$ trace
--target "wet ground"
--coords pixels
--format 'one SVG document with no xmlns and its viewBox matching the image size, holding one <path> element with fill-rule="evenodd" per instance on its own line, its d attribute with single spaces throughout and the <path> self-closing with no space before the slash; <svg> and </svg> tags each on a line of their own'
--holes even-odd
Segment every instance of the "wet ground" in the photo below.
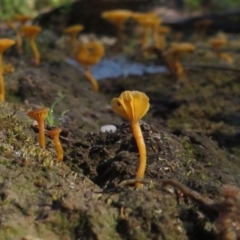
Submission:
<svg viewBox="0 0 240 240">
<path fill-rule="evenodd" d="M 69 65 L 59 49 L 51 49 L 42 43 L 43 56 L 41 66 L 32 66 L 30 53 L 19 59 L 13 51 L 6 55 L 6 62 L 11 62 L 15 68 L 15 72 L 5 76 L 7 93 L 6 102 L 1 104 L 0 113 L 0 153 L 0 239 L 8 240 L 25 239 L 57 239 L 61 240 L 80 239 L 96 239 L 100 240 L 115 239 L 143 240 L 148 239 L 171 240 L 185 240 L 215 239 L 232 240 L 239 236 L 239 189 L 222 191 L 223 185 L 240 186 L 240 71 L 227 71 L 223 69 L 199 68 L 188 70 L 185 77 L 177 79 L 167 72 L 161 73 L 114 77 L 99 81 L 100 89 L 98 93 L 93 92 L 89 83 L 76 67 Z M 111 110 L 110 100 L 125 90 L 136 90 L 145 92 L 150 99 L 151 108 L 140 124 L 147 147 L 147 158 L 146 183 L 142 189 L 135 190 L 133 184 L 118 185 L 125 180 L 134 179 L 138 165 L 139 153 L 129 123 L 125 122 Z M 62 98 L 54 107 L 55 124 L 63 129 L 60 139 L 64 149 L 64 160 L 62 164 L 56 164 L 56 154 L 52 140 L 48 137 L 46 150 L 39 147 L 37 139 L 37 128 L 26 113 L 33 108 L 43 106 L 50 107 L 58 98 Z M 183 58 L 186 66 L 193 64 L 226 64 L 214 56 L 206 44 L 202 43 L 194 54 Z M 230 67 L 237 69 L 239 62 L 237 36 L 234 36 L 226 48 L 236 61 Z M 116 132 L 100 133 L 100 126 L 111 124 L 118 126 Z M 230 206 L 236 210 L 230 215 L 224 215 L 222 211 L 228 212 L 224 206 L 228 199 L 235 199 Z M 189 191 L 175 183 L 161 184 L 167 179 L 173 179 L 183 184 Z M 161 61 L 153 56 L 153 60 L 143 60 L 148 62 L 161 65 Z M 190 189 L 199 193 L 199 200 L 192 196 Z M 47 123 L 46 129 L 54 128 Z"/>
</svg>

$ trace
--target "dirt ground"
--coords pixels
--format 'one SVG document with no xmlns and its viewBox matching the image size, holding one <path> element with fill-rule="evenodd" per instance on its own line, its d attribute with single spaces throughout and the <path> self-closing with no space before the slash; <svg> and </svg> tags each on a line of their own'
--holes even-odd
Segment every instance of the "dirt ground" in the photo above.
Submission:
<svg viewBox="0 0 240 240">
<path fill-rule="evenodd" d="M 5 240 L 88 240 L 116 240 L 120 239 L 139 240 L 153 239 L 160 240 L 184 240 L 217 239 L 230 240 L 239 239 L 240 235 L 239 190 L 232 188 L 240 185 L 240 71 L 227 71 L 221 68 L 196 68 L 187 71 L 185 78 L 177 79 L 168 73 L 138 76 L 123 77 L 99 81 L 100 91 L 96 93 L 92 91 L 90 84 L 77 69 L 67 64 L 61 51 L 49 44 L 42 44 L 40 48 L 43 54 L 40 66 L 36 67 L 31 62 L 31 52 L 19 58 L 13 50 L 6 53 L 5 62 L 11 62 L 15 68 L 14 72 L 5 76 L 6 92 L 6 100 L 0 107 L 0 239 Z M 142 189 L 136 190 L 133 184 L 118 185 L 123 181 L 135 178 L 139 156 L 137 147 L 129 123 L 124 121 L 111 110 L 110 101 L 113 97 L 118 97 L 123 90 L 136 90 L 145 92 L 150 99 L 151 108 L 140 124 L 147 147 L 147 156 L 146 183 Z M 65 96 L 54 108 L 54 116 L 61 119 L 58 124 L 63 130 L 60 136 L 64 151 L 64 159 L 62 164 L 56 164 L 56 154 L 52 139 L 48 138 L 46 149 L 42 149 L 38 143 L 36 126 L 26 113 L 33 108 L 44 106 L 50 107 L 59 96 Z M 201 42 L 194 54 L 182 58 L 187 66 L 193 64 L 223 64 L 212 54 L 206 42 Z M 231 36 L 225 50 L 235 59 L 233 65 L 229 66 L 236 69 L 240 62 L 239 47 L 239 36 Z M 199 198 L 192 197 L 191 193 L 177 184 L 160 184 L 167 179 L 171 179 L 199 193 Z M 107 124 L 117 125 L 117 132 L 100 133 L 100 127 Z M 230 208 L 236 210 L 227 215 L 226 200 L 234 199 Z M 228 191 L 223 190 L 225 185 L 230 186 Z M 46 129 L 51 129 L 55 126 L 46 125 Z M 160 60 L 153 56 L 155 62 Z M 61 117 L 62 112 L 68 111 Z"/>
</svg>

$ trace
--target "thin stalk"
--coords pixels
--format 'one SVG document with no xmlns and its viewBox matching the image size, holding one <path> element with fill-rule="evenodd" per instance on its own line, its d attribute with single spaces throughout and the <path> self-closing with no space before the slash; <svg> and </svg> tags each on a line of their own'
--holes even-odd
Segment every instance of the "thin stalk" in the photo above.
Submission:
<svg viewBox="0 0 240 240">
<path fill-rule="evenodd" d="M 38 66 L 40 62 L 40 54 L 38 49 L 34 38 L 31 38 L 30 41 L 30 45 L 32 49 L 34 54 L 35 62 Z"/>
<path fill-rule="evenodd" d="M 17 47 L 18 54 L 22 54 L 23 53 L 22 46 L 22 39 L 21 30 L 20 29 L 16 29 Z"/>
<path fill-rule="evenodd" d="M 148 45 L 149 33 L 149 29 L 145 27 L 143 31 L 142 42 L 141 40 L 142 49 L 146 48 Z"/>
<path fill-rule="evenodd" d="M 85 76 L 89 81 L 92 85 L 94 91 L 97 92 L 99 88 L 99 84 L 98 83 L 92 75 L 90 71 L 90 69 L 91 68 L 87 67 L 85 69 Z"/>
<path fill-rule="evenodd" d="M 61 144 L 59 140 L 59 136 L 57 135 L 53 137 L 54 144 L 56 148 L 57 152 L 57 158 L 58 162 L 62 162 L 63 160 L 63 149 Z"/>
<path fill-rule="evenodd" d="M 140 157 L 138 170 L 137 173 L 136 178 L 143 179 L 144 177 L 146 166 L 146 148 L 144 140 L 140 126 L 138 121 L 132 121 L 131 123 L 133 134 L 135 138 L 138 148 Z M 142 183 L 137 182 L 135 185 L 137 188 L 143 185 L 142 184 Z"/>
</svg>

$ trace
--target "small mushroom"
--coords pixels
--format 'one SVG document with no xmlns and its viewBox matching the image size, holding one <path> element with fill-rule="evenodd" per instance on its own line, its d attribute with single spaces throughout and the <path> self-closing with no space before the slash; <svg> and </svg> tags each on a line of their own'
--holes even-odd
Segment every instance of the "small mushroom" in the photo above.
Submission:
<svg viewBox="0 0 240 240">
<path fill-rule="evenodd" d="M 63 130 L 60 128 L 56 128 L 52 130 L 47 132 L 46 134 L 51 137 L 53 138 L 54 144 L 56 148 L 57 152 L 57 159 L 58 163 L 62 162 L 63 160 L 63 149 L 59 139 L 60 132 Z"/>
<path fill-rule="evenodd" d="M 29 38 L 30 44 L 34 54 L 35 65 L 39 65 L 40 61 L 40 55 L 39 51 L 37 47 L 36 41 L 36 37 L 42 30 L 42 28 L 38 26 L 32 25 L 30 26 L 22 26 L 22 28 L 21 29 L 25 37 Z"/>
<path fill-rule="evenodd" d="M 209 40 L 210 45 L 211 45 L 213 50 L 216 54 L 217 55 L 219 54 L 220 50 L 221 47 L 227 43 L 227 41 L 225 37 L 222 37 L 218 38 L 214 38 Z"/>
<path fill-rule="evenodd" d="M 179 59 L 181 55 L 188 53 L 192 53 L 195 49 L 195 47 L 193 44 L 187 43 L 173 43 L 170 47 L 164 54 L 167 65 L 171 72 L 175 75 L 180 78 L 181 77 L 184 75 L 184 70 L 181 63 Z"/>
<path fill-rule="evenodd" d="M 16 21 L 20 23 L 22 25 L 23 25 L 28 21 L 33 19 L 33 17 L 31 16 L 18 14 L 14 16 L 14 21 Z"/>
<path fill-rule="evenodd" d="M 233 62 L 233 58 L 228 54 L 226 53 L 222 53 L 220 52 L 220 48 L 227 43 L 227 40 L 225 36 L 221 36 L 216 38 L 210 39 L 209 43 L 210 43 L 214 52 L 218 58 L 224 59 L 227 63 L 231 64 Z"/>
<path fill-rule="evenodd" d="M 149 37 L 152 37 L 154 39 L 154 43 L 158 41 L 158 30 L 159 24 L 163 21 L 158 16 L 156 13 L 135 13 L 132 17 L 143 29 L 142 45 L 142 49 L 146 48 L 148 45 L 148 41 Z"/>
<path fill-rule="evenodd" d="M 16 43 L 15 42 L 15 41 L 10 39 L 4 38 L 2 39 L 0 39 L 0 102 L 4 101 L 5 99 L 5 86 L 3 76 L 4 71 L 3 66 L 3 54 L 5 50 L 9 48 Z"/>
<path fill-rule="evenodd" d="M 29 112 L 28 111 L 28 116 L 32 119 L 36 121 L 37 121 L 39 130 L 39 143 L 41 147 L 45 148 L 45 133 L 44 122 L 48 114 L 49 110 L 49 108 L 41 108 L 39 109 L 33 110 Z"/>
<path fill-rule="evenodd" d="M 123 36 L 124 25 L 128 19 L 132 16 L 133 12 L 132 11 L 119 9 L 120 10 L 105 11 L 101 14 L 102 18 L 103 18 L 111 23 L 116 27 L 117 33 L 117 42 L 118 46 L 121 46 L 122 42 Z"/>
<path fill-rule="evenodd" d="M 77 38 L 79 34 L 84 28 L 84 26 L 82 25 L 76 25 L 68 27 L 63 30 L 63 33 L 70 36 L 71 40 L 72 54 L 74 55 L 76 53 L 78 45 L 77 42 Z"/>
<path fill-rule="evenodd" d="M 92 85 L 93 89 L 95 92 L 98 91 L 99 87 L 98 82 L 95 80 L 90 71 L 90 67 L 98 63 L 104 55 L 105 51 L 103 46 L 101 43 L 97 42 L 91 42 L 89 43 L 81 44 L 78 51 L 76 58 L 79 63 L 84 66 L 85 70 L 85 77 L 89 80 Z"/>
<path fill-rule="evenodd" d="M 111 105 L 114 112 L 115 112 L 131 123 L 133 134 L 137 144 L 140 156 L 139 168 L 138 169 L 136 177 L 140 179 L 144 178 L 144 175 L 146 167 L 146 148 L 141 129 L 139 124 L 139 120 L 146 114 L 149 109 L 150 105 L 149 103 L 149 99 L 145 93 L 137 91 L 125 91 L 117 98 L 113 98 L 111 101 Z M 140 187 L 142 184 L 140 183 L 136 183 L 136 187 Z"/>
<path fill-rule="evenodd" d="M 17 14 L 12 21 L 8 21 L 7 24 L 16 34 L 16 40 L 17 50 L 19 54 L 22 54 L 22 40 L 21 27 L 28 21 L 32 19 L 32 17 L 30 16 Z M 17 24 L 14 24 L 15 23 Z"/>
</svg>

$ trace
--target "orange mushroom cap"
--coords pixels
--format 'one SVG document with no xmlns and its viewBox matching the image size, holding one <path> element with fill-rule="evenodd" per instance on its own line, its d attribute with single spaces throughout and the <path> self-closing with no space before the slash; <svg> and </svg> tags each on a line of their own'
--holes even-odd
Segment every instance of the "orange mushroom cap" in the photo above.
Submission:
<svg viewBox="0 0 240 240">
<path fill-rule="evenodd" d="M 106 11 L 101 14 L 102 18 L 103 18 L 112 23 L 116 25 L 121 25 L 125 23 L 133 14 L 133 12 L 128 10 L 124 10 L 118 9 L 120 10 Z"/>
<path fill-rule="evenodd" d="M 61 128 L 56 128 L 54 129 L 53 129 L 47 132 L 46 134 L 51 137 L 53 138 L 55 136 L 59 136 L 59 135 L 62 130 Z"/>
<path fill-rule="evenodd" d="M 74 36 L 81 32 L 84 28 L 84 26 L 82 25 L 76 25 L 68 27 L 63 30 L 63 33 L 66 34 Z"/>
<path fill-rule="evenodd" d="M 90 66 L 98 63 L 101 59 L 104 56 L 105 52 L 104 48 L 102 44 L 98 42 L 91 42 L 89 43 L 81 44 L 79 48 L 78 52 L 76 56 L 77 61 L 81 64 L 85 66 Z"/>
<path fill-rule="evenodd" d="M 121 116 L 125 119 L 132 122 L 133 121 L 137 121 L 141 119 L 147 112 L 148 111 L 150 106 L 149 101 L 149 99 L 145 93 L 137 91 L 125 91 L 117 98 L 113 98 L 111 101 L 112 110 Z"/>
<path fill-rule="evenodd" d="M 1 39 L 0 40 L 0 54 L 1 54 L 7 49 L 16 43 L 15 42 L 15 41 L 11 39 L 3 38 Z"/>
<path fill-rule="evenodd" d="M 30 16 L 17 14 L 16 16 L 15 14 L 14 20 L 20 22 L 22 24 L 23 24 L 28 21 L 32 19 L 34 17 Z"/>
<path fill-rule="evenodd" d="M 215 48 L 219 48 L 227 43 L 227 42 L 226 38 L 222 37 L 220 38 L 214 38 L 209 40 L 209 43 Z"/>
<path fill-rule="evenodd" d="M 38 35 L 42 30 L 42 28 L 38 26 L 34 25 L 30 25 L 28 26 L 22 26 L 22 28 L 21 29 L 24 35 L 29 38 L 35 38 L 37 34 Z"/>
<path fill-rule="evenodd" d="M 41 108 L 39 109 L 33 110 L 29 112 L 28 111 L 28 116 L 34 120 L 38 122 L 40 121 L 44 121 L 46 118 L 48 114 L 49 110 L 49 108 Z"/>
<path fill-rule="evenodd" d="M 136 21 L 141 25 L 144 27 L 152 27 L 160 24 L 162 21 L 156 13 L 137 13 L 133 14 L 132 18 Z"/>
<path fill-rule="evenodd" d="M 193 52 L 195 50 L 195 46 L 193 44 L 189 43 L 172 43 L 170 49 L 169 48 L 168 53 L 173 54 L 180 54 L 189 52 Z"/>
</svg>

